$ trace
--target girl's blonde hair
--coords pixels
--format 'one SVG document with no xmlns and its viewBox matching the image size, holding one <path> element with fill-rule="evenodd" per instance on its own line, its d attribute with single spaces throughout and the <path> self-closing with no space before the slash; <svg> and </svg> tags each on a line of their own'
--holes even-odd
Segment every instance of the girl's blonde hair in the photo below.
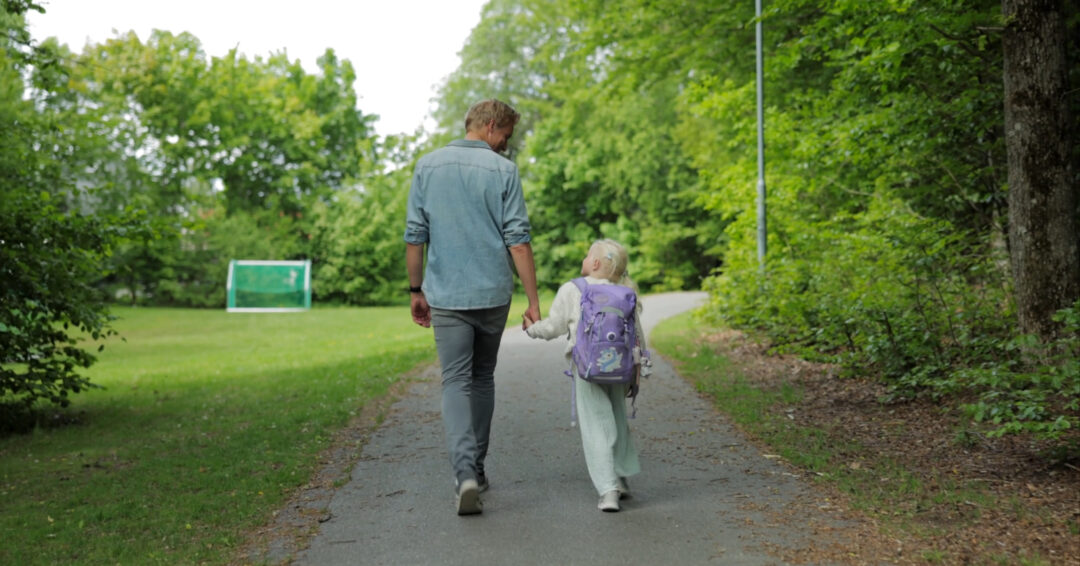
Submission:
<svg viewBox="0 0 1080 566">
<path fill-rule="evenodd" d="M 621 285 L 629 287 L 637 291 L 637 288 L 630 277 L 628 269 L 628 252 L 624 246 L 612 239 L 598 239 L 591 244 L 590 250 L 596 249 L 598 256 L 606 267 L 604 271 L 607 279 Z"/>
</svg>

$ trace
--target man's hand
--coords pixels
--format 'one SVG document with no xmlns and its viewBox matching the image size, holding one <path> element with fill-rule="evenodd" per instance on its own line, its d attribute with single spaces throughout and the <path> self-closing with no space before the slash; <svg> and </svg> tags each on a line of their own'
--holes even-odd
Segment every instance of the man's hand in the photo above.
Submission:
<svg viewBox="0 0 1080 566">
<path fill-rule="evenodd" d="M 530 326 L 541 320 L 540 314 L 538 305 L 534 307 L 530 307 L 522 314 L 523 322 L 522 329 L 525 330 Z"/>
<path fill-rule="evenodd" d="M 425 245 L 419 244 L 410 244 L 406 243 L 406 263 L 410 287 L 420 287 L 423 280 L 424 252 Z M 410 292 L 411 314 L 415 323 L 426 328 L 430 327 L 431 320 L 430 309 L 423 292 L 415 293 Z"/>
<path fill-rule="evenodd" d="M 422 327 L 429 328 L 431 324 L 431 317 L 430 308 L 423 293 L 411 293 L 411 314 L 414 322 Z"/>
</svg>

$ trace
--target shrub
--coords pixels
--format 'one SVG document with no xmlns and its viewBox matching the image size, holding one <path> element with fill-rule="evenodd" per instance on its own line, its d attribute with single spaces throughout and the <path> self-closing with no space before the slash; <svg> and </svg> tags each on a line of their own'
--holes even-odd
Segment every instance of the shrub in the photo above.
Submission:
<svg viewBox="0 0 1080 566">
<path fill-rule="evenodd" d="M 962 405 L 965 413 L 976 421 L 994 424 L 993 435 L 1028 432 L 1044 438 L 1059 439 L 1065 434 L 1080 427 L 1080 300 L 1070 307 L 1059 311 L 1053 319 L 1063 326 L 1057 339 L 1043 344 L 1035 336 L 1021 335 L 1003 343 L 998 356 L 987 359 L 978 367 L 964 369 L 956 373 L 969 390 L 976 394 L 976 401 Z"/>
<path fill-rule="evenodd" d="M 860 214 L 839 213 L 825 221 L 803 222 L 788 219 L 788 232 L 777 238 L 785 244 L 771 254 L 767 272 L 763 278 L 755 258 L 729 253 L 727 270 L 707 282 L 713 296 L 710 314 L 723 324 L 760 331 L 776 351 L 794 352 L 804 357 L 840 365 L 844 373 L 877 376 L 890 386 L 886 402 L 927 396 L 940 400 L 950 398 L 972 419 L 993 425 L 993 434 L 1027 433 L 1054 441 L 1080 424 L 1080 304 L 1059 312 L 1060 338 L 1048 345 L 1018 334 L 1009 296 L 1007 277 L 995 247 L 962 233 L 947 222 L 919 216 L 899 202 L 879 198 Z"/>
<path fill-rule="evenodd" d="M 61 406 L 69 405 L 69 393 L 77 393 L 92 386 L 87 378 L 78 374 L 77 369 L 89 367 L 95 360 L 93 355 L 79 347 L 80 333 L 96 340 L 113 333 L 104 297 L 92 284 L 101 277 L 101 259 L 109 253 L 112 243 L 126 231 L 123 224 L 106 219 L 61 212 L 48 193 L 29 194 L 25 191 L 7 190 L 0 199 L 0 280 L 4 281 L 0 303 L 0 400 L 8 410 L 28 414 L 39 399 Z"/>
</svg>

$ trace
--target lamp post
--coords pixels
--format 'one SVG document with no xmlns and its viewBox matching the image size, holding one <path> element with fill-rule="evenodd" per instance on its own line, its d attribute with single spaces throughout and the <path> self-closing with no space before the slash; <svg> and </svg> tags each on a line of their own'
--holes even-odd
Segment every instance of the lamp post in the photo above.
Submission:
<svg viewBox="0 0 1080 566">
<path fill-rule="evenodd" d="M 764 275 L 767 247 L 766 238 L 767 234 L 766 219 L 766 186 L 765 181 L 763 91 L 763 62 L 761 8 L 761 0 L 755 0 L 756 16 L 756 80 L 757 102 L 757 152 L 758 170 L 757 193 L 757 237 L 758 257 L 761 271 Z"/>
</svg>

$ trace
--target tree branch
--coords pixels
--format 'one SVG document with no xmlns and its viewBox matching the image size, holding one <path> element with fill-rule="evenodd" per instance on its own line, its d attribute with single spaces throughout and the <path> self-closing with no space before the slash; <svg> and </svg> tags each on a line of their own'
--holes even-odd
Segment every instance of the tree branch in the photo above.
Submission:
<svg viewBox="0 0 1080 566">
<path fill-rule="evenodd" d="M 951 34 L 932 23 L 926 25 L 944 37 L 957 42 L 959 46 L 971 55 L 977 58 L 982 58 L 982 54 L 976 49 L 972 47 L 969 40 L 965 38 Z"/>
</svg>

